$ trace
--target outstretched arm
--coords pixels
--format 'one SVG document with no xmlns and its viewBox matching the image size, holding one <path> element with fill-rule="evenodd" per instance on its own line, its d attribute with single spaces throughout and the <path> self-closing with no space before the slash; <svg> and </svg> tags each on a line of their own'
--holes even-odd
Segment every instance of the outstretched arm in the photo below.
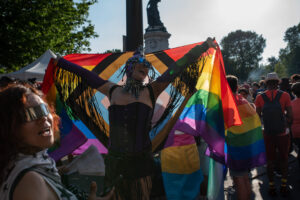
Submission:
<svg viewBox="0 0 300 200">
<path fill-rule="evenodd" d="M 193 48 L 186 54 L 181 58 L 170 66 L 167 71 L 166 71 L 151 84 L 151 85 L 153 89 L 155 98 L 157 98 L 162 91 L 177 77 L 179 76 L 179 74 L 183 72 L 185 68 L 197 60 L 201 54 L 208 50 L 210 48 L 216 48 L 216 44 L 214 43 L 214 39 L 210 38 L 208 38 L 203 44 L 199 45 L 198 45 Z"/>
<path fill-rule="evenodd" d="M 88 82 L 86 83 L 92 87 L 92 88 L 96 89 L 102 93 L 107 96 L 109 95 L 109 89 L 115 84 L 109 81 L 105 80 L 104 80 L 101 78 L 95 73 L 91 71 L 87 70 L 83 68 L 78 65 L 64 59 L 65 58 L 58 57 L 54 62 L 54 64 L 58 67 L 73 73 L 83 78 Z"/>
</svg>

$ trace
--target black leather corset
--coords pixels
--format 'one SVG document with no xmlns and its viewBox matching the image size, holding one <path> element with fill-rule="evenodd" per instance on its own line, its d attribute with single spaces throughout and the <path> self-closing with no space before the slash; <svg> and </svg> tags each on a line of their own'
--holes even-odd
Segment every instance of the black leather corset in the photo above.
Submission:
<svg viewBox="0 0 300 200">
<path fill-rule="evenodd" d="M 151 149 L 151 141 L 149 136 L 149 132 L 151 128 L 151 122 L 153 110 L 152 108 L 145 104 L 140 102 L 135 102 L 125 105 L 111 105 L 108 109 L 109 113 L 110 133 L 110 145 L 109 149 L 117 152 L 130 153 L 135 153 L 150 149 Z"/>
</svg>

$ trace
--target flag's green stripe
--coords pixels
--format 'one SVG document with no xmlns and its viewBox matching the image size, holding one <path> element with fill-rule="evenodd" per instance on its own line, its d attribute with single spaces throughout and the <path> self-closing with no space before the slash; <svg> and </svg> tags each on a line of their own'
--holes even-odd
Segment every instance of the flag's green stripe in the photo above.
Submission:
<svg viewBox="0 0 300 200">
<path fill-rule="evenodd" d="M 262 140 L 263 138 L 263 136 L 261 130 L 262 128 L 260 127 L 258 127 L 242 134 L 233 134 L 233 133 L 229 131 L 227 132 L 226 141 L 228 145 L 233 146 L 239 147 L 240 146 L 247 146 L 252 144 L 259 140 Z"/>
</svg>

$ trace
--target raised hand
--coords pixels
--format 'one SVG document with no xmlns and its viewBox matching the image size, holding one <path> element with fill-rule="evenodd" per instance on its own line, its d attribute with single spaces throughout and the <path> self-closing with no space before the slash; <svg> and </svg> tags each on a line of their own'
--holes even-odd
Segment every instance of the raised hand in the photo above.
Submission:
<svg viewBox="0 0 300 200">
<path fill-rule="evenodd" d="M 89 195 L 88 200 L 109 200 L 113 198 L 114 191 L 114 187 L 108 194 L 107 193 L 105 197 L 97 197 L 96 194 L 97 190 L 97 186 L 96 182 L 93 181 L 90 186 L 90 191 Z"/>
<path fill-rule="evenodd" d="M 210 49 L 211 48 L 217 49 L 217 44 L 215 42 L 215 38 L 208 37 L 206 41 Z"/>
</svg>

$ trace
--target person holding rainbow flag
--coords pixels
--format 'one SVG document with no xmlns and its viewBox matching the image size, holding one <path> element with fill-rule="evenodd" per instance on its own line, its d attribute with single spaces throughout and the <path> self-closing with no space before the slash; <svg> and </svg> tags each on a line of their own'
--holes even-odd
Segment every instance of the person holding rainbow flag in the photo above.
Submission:
<svg viewBox="0 0 300 200">
<path fill-rule="evenodd" d="M 102 79 L 98 75 L 62 58 L 56 59 L 54 63 L 55 67 L 55 81 L 56 87 L 65 106 L 70 108 L 70 113 L 75 116 L 81 114 L 72 101 L 65 101 L 70 93 L 74 91 L 75 85 L 77 90 L 85 90 L 81 103 L 90 113 L 94 112 L 97 106 L 97 99 L 92 98 L 95 89 L 108 97 L 110 104 L 108 109 L 109 117 L 109 134 L 102 135 L 103 141 L 108 147 L 108 154 L 105 159 L 106 169 L 105 182 L 106 188 L 110 189 L 115 188 L 115 196 L 119 199 L 149 199 L 152 185 L 151 178 L 153 171 L 152 145 L 149 135 L 150 130 L 153 127 L 151 123 L 155 101 L 163 90 L 171 83 L 177 82 L 186 83 L 184 88 L 181 83 L 176 85 L 180 88 L 177 92 L 181 92 L 186 94 L 194 92 L 195 84 L 199 74 L 199 57 L 210 48 L 217 48 L 213 38 L 209 38 L 202 44 L 196 46 L 186 53 L 183 57 L 172 64 L 161 76 L 154 80 L 155 71 L 149 61 L 147 61 L 142 53 L 138 51 L 127 61 L 121 75 L 126 75 L 126 83 L 121 86 L 107 80 Z M 174 99 L 171 98 L 171 102 L 165 110 L 166 113 L 171 112 L 175 105 Z M 88 102 L 93 104 L 93 107 L 85 106 Z M 144 83 L 146 78 L 148 78 L 148 83 Z M 157 123 L 161 123 L 160 119 Z"/>
</svg>

